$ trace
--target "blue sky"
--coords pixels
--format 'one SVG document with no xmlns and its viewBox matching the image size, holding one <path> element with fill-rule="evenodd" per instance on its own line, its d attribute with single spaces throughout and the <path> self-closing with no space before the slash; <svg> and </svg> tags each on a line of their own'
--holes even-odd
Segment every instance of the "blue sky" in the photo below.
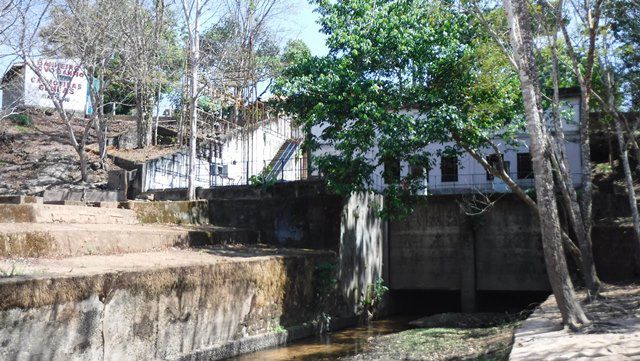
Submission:
<svg viewBox="0 0 640 361">
<path fill-rule="evenodd" d="M 294 39 L 298 39 L 304 41 L 309 47 L 313 55 L 325 55 L 328 50 L 325 44 L 325 36 L 319 32 L 320 27 L 317 23 L 318 15 L 313 11 L 315 7 L 304 0 L 294 0 L 293 6 L 290 14 L 290 18 L 282 19 L 282 26 L 284 30 L 283 36 L 285 40 Z M 8 66 L 16 59 L 13 57 L 0 57 L 0 76 L 6 72 Z M 7 53 L 7 49 L 4 49 L 0 44 L 0 52 L 3 54 Z M 3 92 L 0 89 L 0 100 Z"/>
<path fill-rule="evenodd" d="M 293 37 L 304 41 L 309 47 L 313 55 L 325 55 L 328 50 L 325 44 L 325 36 L 319 32 L 320 28 L 316 21 L 318 20 L 318 15 L 314 11 L 313 13 L 314 7 L 305 0 L 296 0 L 300 1 L 299 10 L 295 20 L 292 21 L 298 32 L 294 32 Z"/>
</svg>

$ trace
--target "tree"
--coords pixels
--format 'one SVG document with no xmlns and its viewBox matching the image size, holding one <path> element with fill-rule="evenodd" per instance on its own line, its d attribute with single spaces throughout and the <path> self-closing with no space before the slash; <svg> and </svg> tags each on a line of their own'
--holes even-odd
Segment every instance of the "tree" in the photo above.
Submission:
<svg viewBox="0 0 640 361">
<path fill-rule="evenodd" d="M 274 24 L 285 13 L 288 0 L 233 0 L 226 3 L 224 14 L 216 24 L 203 34 L 201 48 L 203 77 L 211 97 L 220 103 L 221 108 L 229 105 L 233 108 L 232 122 L 237 123 L 251 122 L 251 113 L 245 114 L 246 108 L 266 93 L 281 67 L 280 60 L 280 46 Z"/>
<path fill-rule="evenodd" d="M 11 49 L 12 54 L 20 59 L 24 65 L 34 72 L 57 112 L 65 124 L 69 138 L 70 143 L 78 155 L 79 159 L 81 175 L 81 181 L 88 181 L 87 158 L 85 149 L 93 123 L 84 119 L 78 120 L 82 125 L 82 132 L 78 136 L 74 127 L 74 123 L 78 122 L 73 111 L 66 109 L 65 100 L 71 89 L 72 80 L 77 77 L 86 77 L 82 59 L 76 59 L 72 70 L 61 70 L 57 65 L 53 67 L 53 75 L 57 78 L 60 74 L 68 79 L 62 83 L 52 81 L 51 77 L 47 76 L 42 57 L 48 53 L 46 41 L 40 35 L 43 27 L 49 23 L 53 2 L 48 0 L 42 1 L 30 0 L 22 2 L 14 3 L 15 6 L 11 9 L 10 16 L 15 17 L 15 22 L 12 27 L 13 32 L 5 31 L 3 35 L 2 43 Z"/>
<path fill-rule="evenodd" d="M 634 54 L 630 53 L 628 49 L 640 48 L 640 26 L 628 16 L 633 14 L 634 9 L 629 8 L 629 14 L 621 10 L 627 6 L 619 3 L 613 2 L 605 13 L 602 39 L 598 55 L 604 84 L 603 95 L 594 94 L 601 104 L 604 111 L 613 122 L 618 143 L 620 160 L 622 164 L 628 199 L 631 212 L 637 246 L 636 261 L 640 265 L 640 214 L 628 151 L 630 147 L 635 148 L 637 153 L 637 161 L 640 161 L 640 151 L 636 139 L 637 120 L 635 127 L 631 125 L 621 108 L 637 106 L 638 96 L 638 65 L 632 62 L 639 57 Z M 618 46 L 609 33 L 613 34 L 619 40 L 628 42 L 621 42 Z M 621 28 L 621 24 L 628 25 Z M 627 137 L 623 134 L 627 131 Z"/>
<path fill-rule="evenodd" d="M 541 214 L 546 214 L 540 220 L 544 254 L 549 278 L 557 304 L 562 316 L 563 323 L 574 329 L 590 323 L 576 298 L 575 294 L 561 246 L 561 236 L 556 199 L 553 187 L 554 181 L 549 155 L 552 151 L 549 146 L 548 134 L 544 124 L 541 105 L 538 72 L 533 53 L 534 46 L 531 31 L 531 19 L 529 4 L 526 0 L 503 0 L 509 23 L 514 59 L 518 69 L 518 74 L 520 78 L 528 130 L 531 137 L 531 149 L 535 176 L 537 203 Z"/>
<path fill-rule="evenodd" d="M 543 4 L 555 15 L 556 25 L 564 38 L 566 54 L 571 62 L 572 68 L 580 89 L 581 99 L 579 114 L 581 119 L 580 130 L 583 192 L 581 200 L 579 214 L 575 205 L 575 195 L 571 194 L 571 207 L 574 219 L 575 228 L 583 255 L 583 273 L 587 287 L 592 295 L 597 295 L 602 284 L 597 276 L 593 260 L 591 234 L 593 222 L 592 217 L 593 190 L 590 139 L 590 103 L 593 90 L 594 66 L 595 67 L 597 38 L 600 27 L 600 19 L 603 0 L 578 2 L 570 7 L 578 13 L 570 19 L 582 19 L 582 23 L 577 26 L 584 31 L 577 34 L 586 34 L 585 41 L 587 45 L 584 55 L 581 59 L 575 46 L 576 40 L 571 37 L 565 16 L 564 1 L 559 1 L 555 8 L 545 0 Z M 577 217 L 581 215 L 581 222 Z M 554 27 L 554 36 L 557 29 Z"/>
<path fill-rule="evenodd" d="M 200 20 L 203 9 L 203 6 L 199 0 L 183 0 L 182 5 L 183 13 L 188 36 L 188 48 L 187 52 L 188 64 L 188 74 L 184 74 L 187 79 L 187 99 L 190 118 L 189 149 L 188 178 L 188 199 L 193 201 L 196 197 L 195 186 L 195 176 L 197 137 L 197 131 L 198 113 L 197 109 L 200 90 L 199 86 L 200 82 L 198 68 L 199 68 L 200 46 Z"/>
<path fill-rule="evenodd" d="M 85 71 L 88 84 L 92 110 L 88 121 L 96 132 L 100 158 L 105 168 L 108 117 L 105 114 L 105 95 L 112 82 L 121 82 L 123 75 L 120 69 L 113 66 L 114 59 L 123 54 L 125 50 L 123 45 L 125 30 L 124 24 L 129 15 L 129 4 L 126 0 L 88 1 L 67 0 L 55 4 L 51 10 L 51 21 L 42 29 L 41 35 L 45 42 L 48 54 L 57 58 L 66 59 L 78 59 Z"/>
<path fill-rule="evenodd" d="M 580 249 L 581 256 L 578 264 L 581 268 L 583 278 L 590 294 L 596 296 L 602 284 L 596 273 L 595 264 L 593 260 L 591 240 L 591 175 L 589 158 L 588 117 L 584 117 L 585 103 L 581 102 L 580 118 L 581 148 L 584 195 L 581 203 L 573 185 L 571 171 L 567 157 L 559 94 L 560 82 L 565 86 L 574 84 L 575 79 L 559 61 L 558 29 L 564 25 L 563 8 L 563 1 L 559 1 L 553 6 L 545 1 L 543 9 L 532 6 L 536 19 L 536 25 L 531 24 L 530 31 L 537 41 L 534 54 L 535 65 L 545 72 L 545 81 L 540 81 L 553 90 L 553 95 L 541 94 L 540 106 L 545 103 L 552 109 L 546 118 L 551 118 L 553 131 L 548 138 L 551 151 L 548 155 L 553 166 L 555 178 L 568 219 L 568 226 L 572 229 Z M 477 2 L 471 1 L 471 8 L 515 69 L 520 68 L 505 39 L 497 34 L 509 32 L 504 29 L 496 30 L 495 24 L 503 25 L 500 21 L 496 21 L 495 14 L 503 9 L 490 10 L 488 14 L 495 16 L 490 19 Z M 569 52 L 563 59 L 570 60 L 573 53 Z M 567 246 L 567 234 L 562 237 Z"/>
<path fill-rule="evenodd" d="M 175 22 L 167 8 L 164 0 L 155 0 L 150 2 L 143 0 L 132 0 L 129 4 L 128 9 L 130 13 L 124 25 L 126 29 L 124 42 L 125 50 L 118 59 L 125 74 L 126 84 L 133 90 L 137 120 L 138 147 L 145 147 L 153 143 L 154 125 L 153 116 L 153 105 L 157 99 L 158 88 L 164 87 L 168 82 L 170 72 L 177 64 L 174 46 L 176 41 L 172 26 Z"/>
</svg>

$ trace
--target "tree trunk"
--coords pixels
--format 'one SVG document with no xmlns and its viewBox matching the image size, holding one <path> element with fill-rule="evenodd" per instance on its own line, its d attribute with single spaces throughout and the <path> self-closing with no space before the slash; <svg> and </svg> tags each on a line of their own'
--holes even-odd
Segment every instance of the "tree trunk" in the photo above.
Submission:
<svg viewBox="0 0 640 361">
<path fill-rule="evenodd" d="M 531 27 L 530 14 L 527 1 L 521 0 L 503 0 L 510 29 L 511 41 L 521 83 L 528 132 L 531 138 L 531 149 L 535 179 L 537 202 L 539 213 L 544 215 L 540 220 L 543 247 L 549 280 L 564 324 L 574 329 L 590 322 L 576 298 L 575 292 L 571 281 L 561 245 L 562 235 L 560 227 L 551 165 L 549 159 L 550 152 L 547 132 L 544 127 L 541 109 L 539 105 L 539 91 L 538 74 L 533 53 L 533 40 L 530 32 Z"/>
<path fill-rule="evenodd" d="M 559 173 L 558 180 L 566 210 L 568 214 L 568 222 L 574 230 L 582 256 L 581 260 L 582 274 L 585 285 L 589 291 L 590 295 L 597 296 L 602 285 L 597 275 L 593 258 L 590 226 L 585 225 L 585 219 L 583 218 L 576 190 L 573 186 L 573 182 L 570 165 L 566 156 L 566 150 L 564 133 L 560 111 L 559 83 L 558 76 L 557 37 L 555 31 L 552 37 L 552 45 L 551 49 L 552 59 L 553 103 L 552 115 L 555 131 L 555 142 L 552 142 L 552 148 L 555 154 L 551 159 L 555 168 Z M 591 196 L 587 202 L 591 205 Z M 592 178 L 588 176 L 589 184 Z M 581 118 L 584 123 L 588 121 Z M 581 141 L 581 147 L 585 143 Z M 591 216 L 588 217 L 590 223 Z"/>
<path fill-rule="evenodd" d="M 199 17 L 200 9 L 199 0 L 194 0 L 194 8 L 195 12 L 193 28 L 190 32 L 190 73 L 190 112 L 191 114 L 189 142 L 189 158 L 188 181 L 188 196 L 189 200 L 195 200 L 196 196 L 195 188 L 196 168 L 197 134 L 197 115 L 198 77 L 199 39 Z"/>
<path fill-rule="evenodd" d="M 158 85 L 157 97 L 156 102 L 157 103 L 156 108 L 156 116 L 154 120 L 153 127 L 153 144 L 156 145 L 158 144 L 158 135 L 157 137 L 160 114 L 161 89 L 161 85 Z"/>
<path fill-rule="evenodd" d="M 136 83 L 135 89 L 137 120 L 136 126 L 137 134 L 137 144 L 138 148 L 143 148 L 147 145 L 145 141 L 145 130 L 144 121 L 145 117 L 144 110 L 144 106 L 141 93 L 142 91 Z"/>
</svg>

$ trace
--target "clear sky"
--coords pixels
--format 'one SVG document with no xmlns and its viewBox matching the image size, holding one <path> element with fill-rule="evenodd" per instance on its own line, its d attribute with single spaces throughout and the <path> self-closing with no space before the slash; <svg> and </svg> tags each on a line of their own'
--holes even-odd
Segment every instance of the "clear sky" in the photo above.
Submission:
<svg viewBox="0 0 640 361">
<path fill-rule="evenodd" d="M 307 2 L 307 0 L 292 0 L 293 2 L 291 11 L 287 18 L 282 19 L 283 34 L 282 35 L 285 40 L 294 39 L 298 39 L 304 41 L 309 47 L 313 55 L 325 55 L 328 50 L 325 44 L 325 36 L 319 32 L 320 27 L 317 23 L 318 18 L 318 14 L 313 11 L 315 7 Z M 15 57 L 0 57 L 0 77 L 4 74 L 8 67 L 15 59 Z M 8 51 L 0 44 L 0 54 L 6 54 Z M 0 89 L 0 100 L 1 102 L 2 92 Z"/>
<path fill-rule="evenodd" d="M 313 55 L 325 55 L 328 50 L 325 44 L 325 36 L 319 32 L 320 26 L 317 24 L 318 16 L 314 11 L 314 7 L 305 0 L 297 0 L 299 4 L 298 14 L 291 16 L 294 18 L 291 22 L 294 29 L 292 36 L 295 39 L 299 39 L 305 42 L 309 47 Z"/>
</svg>

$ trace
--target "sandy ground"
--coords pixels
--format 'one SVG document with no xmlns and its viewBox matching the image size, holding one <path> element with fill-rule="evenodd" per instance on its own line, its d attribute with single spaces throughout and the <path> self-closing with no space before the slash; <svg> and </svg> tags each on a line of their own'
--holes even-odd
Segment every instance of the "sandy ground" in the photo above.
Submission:
<svg viewBox="0 0 640 361">
<path fill-rule="evenodd" d="M 132 272 L 191 266 L 198 266 L 223 262 L 242 262 L 265 258 L 319 254 L 330 254 L 329 252 L 298 249 L 283 249 L 268 247 L 250 246 L 220 246 L 218 247 L 205 247 L 184 249 L 172 248 L 159 251 L 119 254 L 115 255 L 96 255 L 82 256 L 58 259 L 0 259 L 0 286 L 4 283 L 17 280 L 83 276 L 119 272 Z"/>
<path fill-rule="evenodd" d="M 514 344 L 510 357 L 511 361 L 534 360 L 640 360 L 640 285 L 627 285 L 625 286 L 608 286 L 602 298 L 585 305 L 585 310 L 594 324 L 578 332 L 572 332 L 562 327 L 561 318 L 553 296 L 546 301 L 516 330 Z M 580 294 L 583 301 L 586 295 Z"/>
</svg>

